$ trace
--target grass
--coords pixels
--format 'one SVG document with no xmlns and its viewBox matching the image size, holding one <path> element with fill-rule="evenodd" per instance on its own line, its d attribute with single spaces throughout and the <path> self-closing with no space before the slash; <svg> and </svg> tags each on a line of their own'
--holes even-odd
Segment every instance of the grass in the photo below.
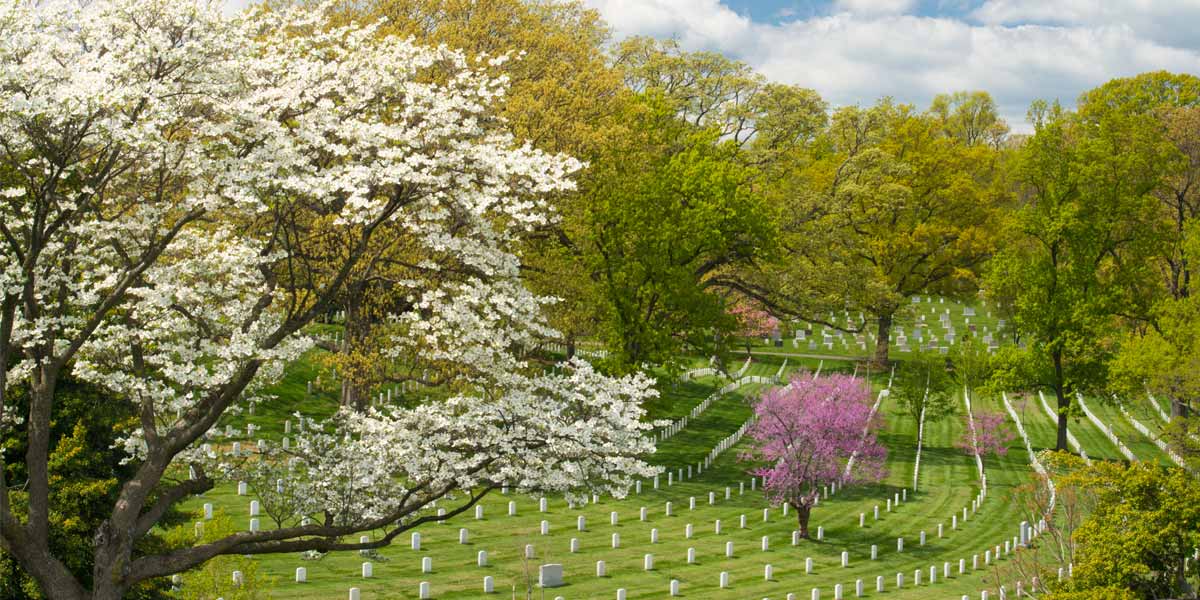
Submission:
<svg viewBox="0 0 1200 600">
<path fill-rule="evenodd" d="M 991 492 L 978 513 L 951 532 L 951 514 L 960 514 L 979 490 L 973 461 L 952 445 L 962 430 L 957 418 L 928 424 L 918 491 L 891 512 L 885 512 L 886 499 L 911 484 L 916 442 L 916 422 L 902 415 L 889 400 L 880 407 L 888 423 L 881 439 L 889 448 L 889 476 L 879 484 L 849 488 L 823 501 L 814 512 L 812 527 L 823 526 L 826 539 L 790 545 L 795 518 L 772 508 L 768 522 L 761 519 L 765 501 L 760 493 L 738 494 L 738 482 L 747 482 L 746 466 L 738 462 L 739 446 L 727 451 L 703 474 L 691 480 L 654 490 L 647 484 L 640 495 L 569 509 L 561 498 L 552 498 L 550 513 L 538 513 L 536 497 L 495 494 L 482 501 L 486 518 L 478 522 L 468 513 L 446 524 L 421 527 L 423 550 L 410 551 L 407 536 L 373 560 L 374 578 L 360 578 L 361 556 L 354 552 L 330 554 L 318 561 L 302 561 L 297 554 L 258 556 L 259 572 L 274 579 L 275 598 L 345 598 L 349 587 L 359 587 L 364 599 L 416 598 L 419 581 L 430 581 L 435 598 L 482 598 L 482 578 L 490 574 L 504 598 L 536 579 L 538 564 L 562 562 L 568 586 L 546 591 L 546 598 L 614 598 L 617 587 L 627 589 L 629 599 L 666 597 L 669 581 L 679 579 L 683 598 L 782 598 L 789 592 L 806 599 L 814 586 L 831 599 L 834 584 L 842 583 L 849 598 L 856 579 L 864 579 L 866 597 L 899 598 L 955 597 L 995 586 L 985 579 L 988 569 L 957 576 L 957 560 L 981 554 L 1015 533 L 1022 516 L 1006 496 L 1011 487 L 1027 482 L 1030 472 L 1020 439 L 1006 457 L 987 460 Z M 686 429 L 661 445 L 651 461 L 673 467 L 698 463 L 713 445 L 745 422 L 751 411 L 748 400 L 763 387 L 750 384 L 716 402 Z M 276 400 L 234 420 L 239 425 L 252 418 L 267 438 L 282 436 L 282 421 L 298 408 L 317 415 L 337 404 L 332 393 L 306 399 L 304 383 L 316 369 L 303 361 L 289 369 Z M 654 419 L 680 416 L 722 384 L 714 377 L 693 382 L 663 385 L 663 397 L 646 406 Z M 222 486 L 186 503 L 185 508 L 199 513 L 202 502 L 212 502 L 240 525 L 248 522 L 249 497 L 237 497 L 232 486 Z M 757 356 L 748 373 L 773 377 L 784 358 Z M 1053 446 L 1053 428 L 1042 414 L 1043 426 L 1026 425 L 1042 444 Z M 924 581 L 932 564 L 938 566 L 938 584 L 912 587 L 913 570 L 922 569 Z M 822 372 L 854 370 L 852 361 L 825 361 Z M 819 360 L 789 359 L 787 369 L 815 369 Z M 292 584 L 294 569 L 307 567 L 309 584 Z M 538 558 L 527 563 L 521 558 L 525 544 L 534 544 Z M 644 571 L 641 564 L 646 553 L 655 554 L 655 570 Z M 595 577 L 595 561 L 606 560 L 608 577 Z M 733 586 L 719 589 L 718 573 L 729 572 Z M 477 551 L 488 551 L 489 567 L 476 567 Z M 470 544 L 458 544 L 459 527 L 471 530 Z M 420 573 L 424 555 L 433 559 L 433 573 Z M 940 565 L 949 560 L 953 577 L 943 582 Z M 696 548 L 698 564 L 686 564 L 687 548 Z M 539 536 L 540 520 L 550 521 L 550 536 Z M 904 572 L 907 586 L 895 590 L 896 572 Z M 587 518 L 587 531 L 575 531 L 577 515 Z M 875 593 L 875 577 L 885 577 L 885 593 Z M 579 538 L 581 552 L 568 553 L 570 538 Z M 611 549 L 611 533 L 621 534 L 621 548 Z M 840 567 L 840 552 L 849 551 L 850 567 Z M 734 542 L 735 556 L 725 558 L 724 543 Z M 765 564 L 775 567 L 772 581 L 763 579 Z M 813 558 L 814 573 L 804 574 L 804 559 Z M 663 509 L 666 502 L 674 502 L 675 514 L 667 518 Z M 659 530 L 659 544 L 649 544 L 651 527 Z M 619 512 L 619 525 L 609 526 L 609 511 Z M 876 388 L 886 382 L 887 373 L 874 373 Z M 995 411 L 994 401 L 980 399 L 977 406 Z M 507 517 L 508 501 L 516 502 L 518 515 Z M 686 524 L 694 524 L 695 538 L 684 539 Z M 867 527 L 858 528 L 858 513 L 867 513 Z M 896 552 L 897 537 L 905 537 L 905 552 Z M 769 536 L 770 550 L 760 551 L 761 537 Z M 650 519 L 638 521 L 638 511 L 646 506 Z M 917 546 L 921 530 L 928 533 L 926 546 Z M 879 560 L 870 560 L 870 546 L 878 546 Z M 723 521 L 723 534 L 713 532 L 716 518 Z M 747 515 L 747 530 L 736 527 L 742 514 Z M 707 505 L 709 491 L 717 492 L 717 504 Z M 877 503 L 882 517 L 875 522 L 870 514 Z M 937 524 L 944 524 L 944 539 L 936 538 Z M 688 511 L 688 498 L 697 498 L 697 509 Z M 724 488 L 731 487 L 732 499 L 724 500 Z"/>
<path fill-rule="evenodd" d="M 1089 408 L 1100 421 L 1110 426 L 1113 432 L 1130 450 L 1140 461 L 1151 462 L 1167 466 L 1175 466 L 1171 459 L 1148 438 L 1137 430 L 1121 412 L 1116 406 L 1107 401 L 1097 398 L 1090 398 L 1085 400 Z M 1159 429 L 1161 420 L 1148 421 L 1135 415 L 1142 424 L 1154 431 Z"/>
</svg>

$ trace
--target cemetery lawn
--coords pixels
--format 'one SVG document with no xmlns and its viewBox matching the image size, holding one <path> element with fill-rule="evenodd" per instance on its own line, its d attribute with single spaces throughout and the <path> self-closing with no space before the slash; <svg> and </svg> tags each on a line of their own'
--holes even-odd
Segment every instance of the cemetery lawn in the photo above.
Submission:
<svg viewBox="0 0 1200 600">
<path fill-rule="evenodd" d="M 855 580 L 862 579 L 866 598 L 953 598 L 999 587 L 989 577 L 995 570 L 984 566 L 983 552 L 1015 536 L 1024 517 L 1008 496 L 1013 487 L 1031 481 L 1027 453 L 1018 437 L 1005 457 L 985 459 L 990 491 L 978 512 L 962 522 L 962 511 L 980 490 L 974 461 L 953 445 L 962 430 L 957 417 L 927 424 L 918 490 L 888 513 L 885 501 L 912 484 L 917 425 L 885 397 L 880 408 L 888 424 L 880 439 L 889 449 L 889 475 L 881 484 L 850 488 L 823 500 L 812 516 L 811 532 L 822 526 L 825 539 L 790 544 L 795 518 L 771 507 L 764 523 L 762 492 L 751 491 L 745 465 L 737 461 L 742 445 L 727 450 L 703 474 L 667 487 L 665 472 L 658 491 L 645 481 L 642 493 L 570 509 L 561 497 L 549 497 L 549 512 L 539 514 L 536 496 L 494 493 L 483 500 L 484 519 L 476 520 L 471 510 L 444 524 L 421 526 L 422 550 L 411 550 L 407 533 L 373 559 L 374 577 L 364 580 L 359 573 L 365 558 L 354 552 L 332 553 L 319 560 L 302 560 L 298 554 L 268 555 L 255 558 L 274 598 L 346 598 L 349 587 L 359 587 L 363 598 L 417 598 L 418 582 L 430 581 L 434 598 L 481 598 L 483 576 L 493 576 L 499 598 L 524 593 L 527 581 L 543 597 L 536 585 L 539 564 L 563 563 L 566 586 L 545 590 L 544 598 L 614 599 L 617 588 L 626 588 L 629 598 L 667 598 L 670 580 L 679 579 L 682 598 L 784 598 L 788 592 L 807 599 L 815 586 L 825 598 L 833 598 L 835 583 L 844 585 L 844 598 L 853 597 Z M 677 469 L 699 463 L 715 444 L 738 429 L 752 413 L 748 401 L 765 386 L 752 383 L 716 401 L 685 429 L 661 444 L 652 462 Z M 279 397 L 232 421 L 236 427 L 250 420 L 261 427 L 259 436 L 277 443 L 283 434 L 283 422 L 298 408 L 311 414 L 328 414 L 337 403 L 331 391 L 306 398 L 305 383 L 319 371 L 310 358 L 293 365 L 276 391 Z M 652 419 L 677 419 L 726 382 L 710 376 L 693 382 L 662 385 L 662 397 L 647 406 Z M 202 503 L 211 502 L 241 528 L 248 525 L 250 497 L 239 497 L 231 484 L 190 499 L 184 507 L 200 519 Z M 1054 426 L 1039 407 L 1029 404 L 1022 417 L 1036 448 L 1054 446 Z M 788 358 L 787 372 L 800 369 L 853 372 L 853 362 Z M 746 375 L 775 376 L 784 358 L 756 357 Z M 976 410 L 1004 411 L 998 399 L 976 398 Z M 722 570 L 730 573 L 731 587 L 720 590 L 717 577 Z M 295 568 L 308 570 L 308 583 L 293 583 Z M 1098 431 L 1087 438 L 1073 425 L 1090 454 Z M 887 373 L 872 374 L 876 391 L 886 385 Z M 597 560 L 607 561 L 607 577 L 595 577 Z M 470 544 L 458 544 L 458 528 L 470 530 Z M 535 546 L 536 559 L 522 560 L 525 544 Z M 488 567 L 475 565 L 479 550 L 488 551 Z M 433 572 L 421 573 L 421 558 L 432 557 Z M 654 570 L 642 569 L 645 554 L 654 554 Z M 687 548 L 696 548 L 697 564 L 686 564 Z M 929 566 L 936 566 L 938 583 L 928 585 Z M 875 592 L 875 577 L 884 576 L 885 593 Z M 580 552 L 569 553 L 569 539 L 579 538 Z M 540 536 L 541 520 L 550 522 L 550 535 Z M 805 558 L 813 558 L 814 573 L 805 575 Z M 509 500 L 517 504 L 517 516 L 506 516 Z M 659 543 L 650 544 L 650 528 L 659 529 Z M 905 587 L 896 590 L 896 573 L 904 573 Z M 764 580 L 764 565 L 773 565 L 773 579 Z M 724 557 L 727 541 L 734 543 L 734 557 Z M 967 574 L 958 576 L 958 559 L 965 559 Z M 841 568 L 841 551 L 849 552 L 849 567 Z M 980 570 L 970 570 L 973 554 L 979 554 Z M 578 515 L 586 518 L 585 531 L 575 529 Z M 944 562 L 951 562 L 951 578 L 943 579 Z M 922 570 L 920 588 L 912 584 L 916 569 Z M 673 502 L 673 516 L 664 516 L 665 502 Z M 694 526 L 694 539 L 684 539 L 688 523 Z M 609 525 L 611 511 L 619 513 L 618 526 Z M 620 548 L 612 548 L 612 533 L 620 534 Z M 639 521 L 639 508 L 647 507 L 648 521 Z M 878 545 L 878 560 L 870 560 L 871 545 Z M 904 551 L 897 553 L 896 538 L 904 537 Z M 959 516 L 958 530 L 951 530 L 951 515 Z M 716 519 L 722 520 L 722 534 L 713 532 Z M 866 528 L 858 527 L 860 512 L 866 514 Z M 921 530 L 928 534 L 925 546 L 918 545 Z M 880 505 L 880 520 L 873 520 L 873 506 Z M 769 537 L 769 550 L 761 551 L 762 537 Z M 688 510 L 689 498 L 696 497 L 696 510 Z M 708 505 L 708 492 L 715 492 L 715 505 Z M 260 517 L 264 528 L 273 526 L 265 515 Z M 937 525 L 942 523 L 944 538 L 937 538 Z M 744 513 L 748 528 L 737 527 Z"/>
</svg>

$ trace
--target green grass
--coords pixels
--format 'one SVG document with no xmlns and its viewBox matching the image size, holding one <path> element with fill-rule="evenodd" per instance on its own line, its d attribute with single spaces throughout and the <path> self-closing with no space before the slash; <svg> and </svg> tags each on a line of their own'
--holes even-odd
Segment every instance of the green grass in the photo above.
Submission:
<svg viewBox="0 0 1200 600">
<path fill-rule="evenodd" d="M 1121 412 L 1117 407 L 1099 398 L 1086 398 L 1088 407 L 1101 421 L 1112 427 L 1113 432 L 1131 451 L 1141 461 L 1155 463 L 1168 466 L 1175 466 L 1170 458 L 1149 439 L 1138 431 Z M 1142 424 L 1154 431 L 1161 426 L 1161 420 L 1148 421 L 1135 415 Z"/>
<path fill-rule="evenodd" d="M 769 522 L 762 521 L 763 497 L 747 489 L 739 496 L 737 483 L 747 481 L 746 466 L 738 462 L 739 446 L 727 451 L 702 475 L 688 481 L 654 490 L 644 484 L 643 494 L 569 510 L 561 498 L 552 499 L 549 514 L 538 514 L 536 497 L 494 494 L 483 501 L 486 519 L 477 522 L 470 513 L 445 524 L 422 526 L 423 550 L 410 551 L 407 536 L 380 553 L 385 560 L 374 560 L 375 577 L 366 581 L 358 575 L 363 558 L 353 552 L 331 554 L 318 561 L 303 561 L 295 554 L 258 557 L 261 573 L 274 578 L 276 598 L 345 598 L 348 587 L 360 587 L 364 598 L 416 598 L 419 581 L 431 581 L 435 598 L 482 598 L 482 577 L 492 575 L 501 596 L 510 597 L 514 584 L 522 594 L 527 571 L 535 582 L 537 564 L 563 562 L 568 585 L 546 592 L 546 598 L 614 598 L 617 587 L 626 588 L 629 598 L 666 598 L 669 580 L 680 579 L 684 598 L 783 598 L 788 592 L 807 599 L 811 588 L 822 588 L 822 598 L 832 598 L 833 584 L 843 583 L 850 598 L 855 579 L 865 579 L 866 597 L 905 598 L 954 597 L 995 586 L 983 580 L 990 569 L 957 576 L 957 562 L 982 552 L 1014 534 L 1022 517 L 1006 496 L 1013 486 L 1028 482 L 1030 470 L 1020 439 L 1005 458 L 987 460 L 991 492 L 978 513 L 951 532 L 950 517 L 969 505 L 979 488 L 973 461 L 952 445 L 962 430 L 957 418 L 927 424 L 919 490 L 890 513 L 883 510 L 888 497 L 911 484 L 916 444 L 916 423 L 902 415 L 890 400 L 880 406 L 888 424 L 881 438 L 889 450 L 889 477 L 879 484 L 849 488 L 823 502 L 814 512 L 812 527 L 825 527 L 825 541 L 803 541 L 797 548 L 790 545 L 794 521 L 772 508 Z M 682 432 L 661 444 L 651 462 L 676 467 L 699 462 L 713 445 L 745 422 L 751 411 L 748 401 L 764 387 L 750 384 L 716 402 Z M 270 439 L 282 435 L 281 421 L 300 406 L 308 413 L 337 403 L 333 394 L 305 400 L 303 381 L 315 371 L 298 362 L 279 387 L 280 399 L 259 407 L 253 419 Z M 663 385 L 663 397 L 647 406 L 655 419 L 681 415 L 722 384 L 713 377 L 695 382 Z M 233 486 L 223 486 L 188 501 L 185 508 L 199 512 L 202 502 L 213 502 L 239 525 L 248 522 L 248 498 L 235 496 Z M 930 564 L 939 566 L 939 583 L 914 589 L 911 584 L 914 569 L 921 568 L 926 579 Z M 773 377 L 783 359 L 757 358 L 748 373 Z M 826 361 L 822 372 L 852 371 L 851 361 Z M 1037 429 L 1040 443 L 1053 446 L 1053 428 L 1047 424 Z M 788 369 L 815 369 L 817 361 L 789 359 Z M 295 567 L 307 567 L 309 584 L 291 583 Z M 525 544 L 534 544 L 538 557 L 527 565 L 521 558 Z M 641 568 L 644 553 L 655 554 L 656 569 L 647 573 Z M 488 550 L 490 566 L 480 569 L 474 561 L 478 550 Z M 471 544 L 458 545 L 457 528 L 470 528 Z M 718 589 L 718 572 L 730 572 L 732 588 Z M 608 577 L 595 578 L 595 560 L 607 561 Z M 953 562 L 952 578 L 942 582 L 940 570 L 943 561 Z M 420 573 L 421 557 L 433 558 L 434 573 Z M 688 547 L 696 548 L 699 564 L 685 564 Z M 876 594 L 874 584 L 877 575 L 885 576 L 885 593 Z M 580 538 L 581 553 L 567 551 L 570 537 Z M 906 588 L 895 590 L 895 573 L 905 572 Z M 763 579 L 763 566 L 769 562 L 775 569 L 773 581 Z M 574 530 L 578 515 L 587 517 L 587 532 Z M 815 573 L 804 575 L 804 558 L 814 558 Z M 538 535 L 543 517 L 551 523 L 550 536 Z M 506 517 L 507 501 L 517 502 L 518 516 Z M 724 542 L 734 541 L 735 557 L 724 557 Z M 650 528 L 659 528 L 660 543 L 649 545 Z M 850 568 L 840 568 L 840 552 L 850 552 Z M 621 534 L 622 548 L 610 548 L 612 532 Z M 650 513 L 648 522 L 638 521 L 638 509 L 644 505 Z M 609 526 L 609 510 L 620 513 L 620 525 Z M 927 545 L 919 548 L 916 538 L 922 529 L 928 533 Z M 683 539 L 687 523 L 695 525 L 695 539 Z M 770 551 L 759 551 L 761 536 L 770 536 Z M 666 501 L 674 502 L 674 517 L 662 514 Z M 896 553 L 896 537 L 905 537 L 905 552 Z M 713 520 L 722 519 L 725 532 L 714 534 Z M 873 505 L 881 505 L 880 521 L 870 518 Z M 717 505 L 707 505 L 708 491 L 717 491 Z M 737 529 L 737 519 L 745 513 L 749 528 Z M 858 513 L 867 513 L 867 527 L 858 528 Z M 978 407 L 995 409 L 994 401 L 976 400 Z M 886 381 L 887 373 L 874 373 L 876 387 Z M 871 544 L 879 547 L 879 560 L 870 561 Z M 945 538 L 936 538 L 937 523 L 945 524 Z M 686 507 L 691 496 L 699 503 L 693 512 Z M 724 487 L 732 487 L 732 500 L 724 500 Z"/>
</svg>

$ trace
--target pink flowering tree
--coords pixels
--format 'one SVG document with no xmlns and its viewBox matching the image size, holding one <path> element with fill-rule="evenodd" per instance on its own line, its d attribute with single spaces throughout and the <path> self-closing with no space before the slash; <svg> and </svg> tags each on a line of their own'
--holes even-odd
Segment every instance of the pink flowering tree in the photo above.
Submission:
<svg viewBox="0 0 1200 600">
<path fill-rule="evenodd" d="M 761 309 L 749 304 L 739 303 L 732 307 L 728 312 L 737 320 L 737 334 L 745 339 L 747 352 L 749 352 L 752 339 L 767 337 L 777 332 L 780 326 L 780 320 Z"/>
<path fill-rule="evenodd" d="M 969 415 L 963 415 L 963 433 L 955 446 L 965 451 L 968 455 L 981 457 L 989 455 L 1002 456 L 1007 453 L 1009 443 L 1013 441 L 1016 435 L 1008 424 L 1004 415 L 1000 413 L 986 412 L 975 412 L 973 427 Z"/>
<path fill-rule="evenodd" d="M 751 473 L 764 479 L 763 490 L 771 504 L 787 504 L 795 508 L 801 537 L 807 538 L 810 515 L 823 486 L 835 483 L 841 485 L 880 481 L 885 475 L 886 450 L 878 441 L 876 435 L 882 425 L 882 418 L 872 412 L 870 391 L 862 379 L 840 374 L 815 378 L 795 377 L 789 386 L 768 390 L 755 405 L 755 422 L 748 432 L 752 448 L 741 457 L 765 465 L 752 469 Z"/>
</svg>

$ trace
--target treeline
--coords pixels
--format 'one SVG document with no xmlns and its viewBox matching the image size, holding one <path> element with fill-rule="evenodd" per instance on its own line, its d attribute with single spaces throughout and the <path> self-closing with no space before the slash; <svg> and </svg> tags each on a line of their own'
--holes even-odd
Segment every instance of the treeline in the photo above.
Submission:
<svg viewBox="0 0 1200 600">
<path fill-rule="evenodd" d="M 923 108 L 883 98 L 869 106 L 832 107 L 811 89 L 771 82 L 744 63 L 713 52 L 687 52 L 673 42 L 639 37 L 615 42 L 600 16 L 577 3 L 380 0 L 346 8 L 346 19 L 388 19 L 380 29 L 490 57 L 513 52 L 511 60 L 489 67 L 512 82 L 506 99 L 496 107 L 518 139 L 587 161 L 575 191 L 554 197 L 558 218 L 524 238 L 525 279 L 534 290 L 564 300 L 548 308 L 569 349 L 584 338 L 604 341 L 613 370 L 668 363 L 685 351 L 721 355 L 736 324 L 730 307 L 748 302 L 780 318 L 848 328 L 827 318 L 831 311 L 865 315 L 852 329 L 876 329 L 875 360 L 887 361 L 892 320 L 914 294 L 991 299 L 1004 312 L 1019 346 L 1002 350 L 995 383 L 1013 388 L 1052 390 L 1062 410 L 1059 446 L 1065 448 L 1066 422 L 1075 393 L 1153 394 L 1171 399 L 1173 415 L 1185 416 L 1200 389 L 1198 304 L 1191 297 L 1200 204 L 1200 78 L 1161 72 L 1116 80 L 1081 95 L 1074 107 L 1039 101 L 1028 110 L 1034 133 L 1013 135 L 986 91 L 948 92 Z M 369 355 L 375 347 L 356 316 L 378 314 L 356 303 L 386 297 L 386 277 L 346 296 L 350 322 L 346 357 Z"/>
</svg>

